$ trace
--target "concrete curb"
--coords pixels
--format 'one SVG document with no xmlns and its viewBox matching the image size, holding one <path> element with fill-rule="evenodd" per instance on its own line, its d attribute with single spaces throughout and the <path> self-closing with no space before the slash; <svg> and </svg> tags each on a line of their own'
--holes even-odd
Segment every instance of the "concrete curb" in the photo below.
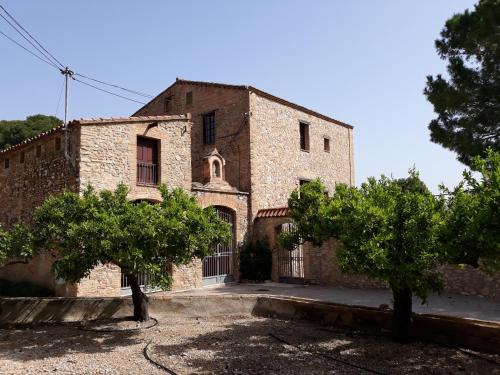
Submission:
<svg viewBox="0 0 500 375">
<path fill-rule="evenodd" d="M 371 307 L 355 306 L 291 297 L 260 295 L 232 295 L 174 296 L 150 296 L 150 314 L 159 318 L 175 315 L 195 317 L 242 315 L 250 315 L 286 319 L 300 319 L 352 329 L 373 329 L 389 332 L 392 326 L 392 312 Z M 0 298 L 0 326 L 68 322 L 114 318 L 120 318 L 133 315 L 131 298 Z M 414 335 L 416 339 L 432 341 L 447 346 L 451 345 L 500 354 L 500 323 L 473 319 L 425 314 L 414 314 Z"/>
</svg>

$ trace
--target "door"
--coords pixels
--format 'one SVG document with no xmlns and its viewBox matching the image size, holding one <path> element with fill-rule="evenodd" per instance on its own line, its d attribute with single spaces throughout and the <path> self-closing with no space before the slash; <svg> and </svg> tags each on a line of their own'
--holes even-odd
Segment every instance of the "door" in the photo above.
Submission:
<svg viewBox="0 0 500 375">
<path fill-rule="evenodd" d="M 278 248 L 278 262 L 279 282 L 292 283 L 304 283 L 304 263 L 303 244 L 296 246 L 292 251 L 282 248 Z M 289 223 L 284 223 L 279 228 L 278 232 L 291 230 L 293 224 Z"/>
<path fill-rule="evenodd" d="M 220 244 L 215 245 L 214 254 L 205 258 L 204 257 L 202 270 L 203 276 L 203 285 L 209 285 L 225 283 L 233 281 L 233 269 L 234 237 L 234 214 L 232 210 L 226 207 L 218 206 L 214 206 L 219 217 L 220 218 L 230 224 L 232 235 L 228 245 Z"/>
<path fill-rule="evenodd" d="M 158 140 L 141 137 L 137 137 L 137 181 L 139 184 L 154 185 L 158 183 Z"/>
</svg>

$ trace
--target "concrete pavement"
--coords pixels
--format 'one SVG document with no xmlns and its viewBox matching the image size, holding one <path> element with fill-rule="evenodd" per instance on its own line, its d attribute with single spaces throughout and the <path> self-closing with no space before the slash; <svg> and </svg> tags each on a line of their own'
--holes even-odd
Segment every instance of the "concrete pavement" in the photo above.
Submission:
<svg viewBox="0 0 500 375">
<path fill-rule="evenodd" d="M 269 295 L 301 298 L 352 305 L 378 307 L 382 304 L 386 304 L 392 307 L 392 294 L 390 290 L 384 289 L 356 289 L 322 286 L 316 286 L 276 283 L 266 283 L 257 284 L 231 284 L 214 286 L 184 291 L 170 292 L 166 294 L 183 295 Z M 469 296 L 455 295 L 443 293 L 442 295 L 430 295 L 426 304 L 422 304 L 418 298 L 414 297 L 413 306 L 414 312 L 430 314 L 453 316 L 483 320 L 500 322 L 500 301 L 477 296 Z"/>
</svg>

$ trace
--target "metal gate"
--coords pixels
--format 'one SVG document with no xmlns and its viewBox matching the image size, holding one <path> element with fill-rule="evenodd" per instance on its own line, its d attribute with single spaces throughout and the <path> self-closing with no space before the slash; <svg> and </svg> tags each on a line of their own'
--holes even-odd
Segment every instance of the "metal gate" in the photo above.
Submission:
<svg viewBox="0 0 500 375">
<path fill-rule="evenodd" d="M 228 208 L 220 206 L 214 206 L 219 217 L 220 218 L 230 224 L 232 236 L 228 244 L 216 244 L 214 250 L 214 255 L 205 257 L 203 261 L 203 285 L 208 285 L 224 283 L 233 281 L 233 261 L 234 239 L 234 212 Z"/>
<path fill-rule="evenodd" d="M 282 248 L 278 248 L 278 260 L 279 282 L 292 283 L 304 283 L 304 265 L 303 244 L 296 246 L 292 251 Z M 293 227 L 293 223 L 285 223 L 280 226 L 279 231 L 290 231 Z"/>
</svg>

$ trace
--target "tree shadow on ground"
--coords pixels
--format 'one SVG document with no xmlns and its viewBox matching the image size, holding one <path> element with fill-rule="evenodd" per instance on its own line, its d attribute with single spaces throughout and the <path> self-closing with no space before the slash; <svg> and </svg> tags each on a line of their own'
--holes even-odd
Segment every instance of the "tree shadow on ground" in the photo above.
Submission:
<svg viewBox="0 0 500 375">
<path fill-rule="evenodd" d="M 214 323 L 213 319 L 193 321 L 189 327 L 184 327 L 189 334 L 183 337 L 181 330 L 173 326 L 169 328 L 170 336 L 157 335 L 149 348 L 149 355 L 155 361 L 177 373 L 252 374 L 401 374 L 500 374 L 500 368 L 490 362 L 475 358 L 457 350 L 420 342 L 403 345 L 392 342 L 388 337 L 360 335 L 349 331 L 332 328 L 328 328 L 305 322 L 258 318 L 236 320 L 231 323 L 228 318 Z"/>
<path fill-rule="evenodd" d="M 66 323 L 64 324 L 47 324 L 20 328 L 0 329 L 0 359 L 5 359 L 23 362 L 35 361 L 47 358 L 60 357 L 70 354 L 82 353 L 87 354 L 113 352 L 117 347 L 119 347 L 141 344 L 145 342 L 141 335 L 140 331 L 99 332 L 82 330 L 79 324 Z"/>
</svg>

